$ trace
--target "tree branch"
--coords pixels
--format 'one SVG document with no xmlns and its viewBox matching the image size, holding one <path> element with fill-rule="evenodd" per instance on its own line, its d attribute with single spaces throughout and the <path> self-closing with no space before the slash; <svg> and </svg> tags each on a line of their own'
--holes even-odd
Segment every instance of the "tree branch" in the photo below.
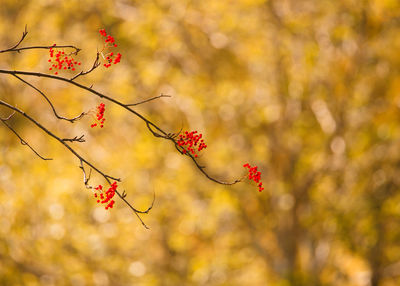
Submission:
<svg viewBox="0 0 400 286">
<path fill-rule="evenodd" d="M 5 118 L 0 118 L 0 121 L 9 129 L 20 139 L 20 143 L 29 147 L 37 156 L 43 160 L 54 160 L 51 158 L 46 158 L 42 156 L 19 135 L 6 121 L 10 119 L 15 113 L 15 110 L 11 115 L 4 119 Z"/>
<path fill-rule="evenodd" d="M 95 90 L 90 87 L 85 86 L 70 79 L 53 75 L 35 72 L 19 71 L 4 70 L 0 69 L 0 73 L 14 75 L 20 74 L 21 75 L 28 75 L 32 76 L 49 78 L 69 83 L 89 92 L 99 97 L 107 100 L 111 102 L 124 108 L 145 122 L 146 126 L 153 135 L 153 136 L 165 139 L 173 142 L 177 149 L 181 148 L 173 137 L 169 136 L 168 133 L 163 130 L 155 124 L 139 113 L 131 108 L 130 106 L 119 101 L 111 97 L 101 93 Z M 232 185 L 242 181 L 239 179 L 232 182 L 227 182 L 221 181 L 211 176 L 206 172 L 205 173 L 204 167 L 200 166 L 194 157 L 191 154 L 187 153 L 183 154 L 191 158 L 197 167 L 207 178 L 216 183 L 224 185 Z"/>
<path fill-rule="evenodd" d="M 106 174 L 96 167 L 91 163 L 78 154 L 76 151 L 60 138 L 46 128 L 33 118 L 27 114 L 23 111 L 7 103 L 0 99 L 0 104 L 20 114 L 29 120 L 41 129 L 50 136 L 57 140 L 62 144 L 76 157 L 81 161 L 81 166 L 84 163 L 89 166 L 99 174 L 111 185 L 111 180 L 120 182 L 122 180 L 111 176 Z M 115 190 L 116 193 L 135 214 L 141 222 L 144 227 L 148 228 L 139 215 L 140 214 L 146 214 L 153 208 L 154 198 L 153 202 L 149 208 L 143 211 L 139 210 L 132 206 L 118 190 Z M 5 122 L 2 120 L 3 124 Z M 85 180 L 87 183 L 86 179 Z"/>
<path fill-rule="evenodd" d="M 0 53 L 8 52 L 12 51 L 16 51 L 15 50 L 21 43 L 25 38 L 27 35 L 28 34 L 27 29 L 27 25 L 25 25 L 25 29 L 24 30 L 21 38 L 17 44 L 10 48 L 9 49 L 1 50 Z"/>
<path fill-rule="evenodd" d="M 34 89 L 44 97 L 47 102 L 48 102 L 52 109 L 54 114 L 57 118 L 61 120 L 65 120 L 70 122 L 73 123 L 81 118 L 87 113 L 83 112 L 79 115 L 73 118 L 68 118 L 61 116 L 59 116 L 55 109 L 54 105 L 52 103 L 46 95 L 40 90 L 31 84 L 15 74 L 12 75 L 27 85 Z"/>
<path fill-rule="evenodd" d="M 42 49 L 59 48 L 71 48 L 75 50 L 75 51 L 71 53 L 77 55 L 81 49 L 76 47 L 72 45 L 61 45 L 41 46 L 30 46 L 19 48 L 18 47 L 22 41 L 23 41 L 27 34 L 27 31 L 25 30 L 21 39 L 16 45 L 11 48 L 3 50 L 0 50 L 0 53 L 11 52 L 18 52 L 18 53 L 25 50 Z"/>
<path fill-rule="evenodd" d="M 86 72 L 82 71 L 76 75 L 71 78 L 70 80 L 72 81 L 79 77 L 80 76 L 86 75 L 87 74 L 91 72 L 95 69 L 100 65 L 99 58 L 99 52 L 97 52 L 96 58 L 94 62 L 92 68 L 87 71 Z"/>
<path fill-rule="evenodd" d="M 130 104 L 126 104 L 126 106 L 135 106 L 146 103 L 153 100 L 164 97 L 172 97 L 169 95 L 160 94 L 159 96 L 152 97 L 152 98 L 141 101 L 137 103 Z"/>
<path fill-rule="evenodd" d="M 74 138 L 66 138 L 62 139 L 62 141 L 67 142 L 77 142 L 81 143 L 85 142 L 84 135 L 82 135 L 78 138 L 76 135 Z"/>
</svg>

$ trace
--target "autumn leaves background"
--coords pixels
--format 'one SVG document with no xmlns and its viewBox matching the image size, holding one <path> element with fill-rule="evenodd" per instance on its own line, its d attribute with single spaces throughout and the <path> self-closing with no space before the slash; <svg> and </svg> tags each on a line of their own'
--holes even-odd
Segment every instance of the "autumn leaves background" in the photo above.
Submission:
<svg viewBox="0 0 400 286">
<path fill-rule="evenodd" d="M 397 1 L 233 1 L 103 1 L 100 7 L 97 1 L 62 1 L 3 1 L 1 6 L 0 45 L 5 48 L 16 42 L 27 23 L 29 31 L 28 44 L 73 44 L 82 49 L 79 62 L 93 63 L 98 47 L 98 28 L 103 27 L 118 40 L 118 50 L 124 57 L 118 65 L 96 71 L 79 80 L 125 102 L 137 102 L 163 93 L 170 96 L 136 107 L 168 131 L 199 130 L 206 139 L 207 147 L 198 157 L 209 171 L 224 180 L 246 175 L 242 162 L 248 162 L 262 171 L 263 192 L 259 193 L 254 185 L 242 183 L 231 187 L 217 185 L 209 181 L 169 144 L 152 136 L 143 124 L 116 106 L 107 104 L 107 122 L 103 128 L 90 128 L 90 118 L 72 124 L 58 121 L 34 92 L 12 77 L 0 76 L 0 96 L 46 123 L 56 132 L 69 138 L 88 131 L 87 143 L 75 145 L 78 151 L 124 180 L 122 186 L 138 207 L 147 208 L 156 192 L 156 201 L 152 212 L 144 218 L 152 230 L 143 229 L 126 207 L 116 204 L 110 212 L 97 205 L 84 187 L 79 163 L 51 140 L 44 140 L 43 134 L 22 118 L 16 116 L 11 124 L 44 155 L 54 157 L 55 161 L 41 162 L 5 128 L 0 128 L 0 281 L 4 284 L 59 285 L 266 285 L 398 285 L 400 272 L 399 225 L 399 97 L 399 7 Z M 67 86 L 43 79 L 34 79 L 35 84 L 46 91 L 64 115 L 73 116 L 98 105 L 98 99 Z M 1 55 L 0 68 L 46 71 L 48 51 Z"/>
</svg>

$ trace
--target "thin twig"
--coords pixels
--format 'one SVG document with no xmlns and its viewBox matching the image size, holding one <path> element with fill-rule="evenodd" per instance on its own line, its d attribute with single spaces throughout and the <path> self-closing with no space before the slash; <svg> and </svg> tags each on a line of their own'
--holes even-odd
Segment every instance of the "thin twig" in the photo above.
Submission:
<svg viewBox="0 0 400 286">
<path fill-rule="evenodd" d="M 72 45 L 57 45 L 55 44 L 51 46 L 31 46 L 19 48 L 18 47 L 22 42 L 24 40 L 28 33 L 27 29 L 27 25 L 25 25 L 25 30 L 24 30 L 21 38 L 17 44 L 12 47 L 8 49 L 2 50 L 0 50 L 0 53 L 11 52 L 18 52 L 18 53 L 24 50 L 39 49 L 61 48 L 71 48 L 75 50 L 75 51 L 71 53 L 77 55 L 81 49 L 76 47 Z"/>
<path fill-rule="evenodd" d="M 43 160 L 54 160 L 51 158 L 46 158 L 42 156 L 27 142 L 14 130 L 6 121 L 13 115 L 11 115 L 6 119 L 0 118 L 0 119 L 4 125 L 10 129 L 20 140 L 21 144 L 24 145 L 28 146 L 37 156 Z"/>
<path fill-rule="evenodd" d="M 83 164 L 83 162 L 84 161 L 80 160 L 80 168 L 82 169 L 83 173 L 83 178 L 84 184 L 87 189 L 91 189 L 94 188 L 87 183 L 89 182 L 91 175 L 92 169 L 90 169 L 89 174 L 87 177 Z"/>
<path fill-rule="evenodd" d="M 9 52 L 18 52 L 18 53 L 25 50 L 44 49 L 57 48 L 71 48 L 75 50 L 75 51 L 71 53 L 77 55 L 81 49 L 72 45 L 52 45 L 50 46 L 30 46 L 19 48 L 12 48 L 0 51 L 0 53 Z"/>
<path fill-rule="evenodd" d="M 140 102 L 131 104 L 126 104 L 126 106 L 135 106 L 146 103 L 153 100 L 164 97 L 172 97 L 169 95 L 161 94 L 158 96 L 156 96 L 149 99 L 144 100 Z"/>
<path fill-rule="evenodd" d="M 12 75 L 27 85 L 34 89 L 44 97 L 47 102 L 48 102 L 52 109 L 54 114 L 57 118 L 61 120 L 65 120 L 70 122 L 73 123 L 78 120 L 82 118 L 87 113 L 83 112 L 79 115 L 73 118 L 68 118 L 58 115 L 54 106 L 47 96 L 40 90 L 39 89 L 15 74 Z"/>
<path fill-rule="evenodd" d="M 10 119 L 11 119 L 11 118 L 15 113 L 15 111 L 13 111 L 8 117 L 4 118 L 0 118 L 1 120 L 6 121 Z"/>
<path fill-rule="evenodd" d="M 94 62 L 92 68 L 87 71 L 86 72 L 82 71 L 74 76 L 70 79 L 72 81 L 79 77 L 80 76 L 86 75 L 87 74 L 91 72 L 95 69 L 100 65 L 99 58 L 99 53 L 97 52 L 96 58 Z"/>
<path fill-rule="evenodd" d="M 144 211 L 140 211 L 136 209 L 132 208 L 131 204 L 125 199 L 126 195 L 126 193 L 124 189 L 121 195 L 116 189 L 115 191 L 120 198 L 132 209 L 139 220 L 146 229 L 149 229 L 142 219 L 139 215 L 140 214 L 148 214 L 148 213 L 152 208 L 154 204 L 155 198 L 155 194 L 154 194 L 152 203 L 149 208 Z M 90 169 L 89 176 L 86 175 L 86 172 L 83 164 L 83 160 L 80 160 L 80 168 L 82 169 L 83 173 L 83 178 L 85 186 L 88 189 L 92 189 L 94 188 L 90 185 L 88 183 L 90 179 L 92 169 Z M 106 177 L 107 182 L 111 185 L 111 183 Z"/>
<path fill-rule="evenodd" d="M 27 35 L 28 34 L 27 29 L 27 25 L 25 25 L 25 29 L 24 30 L 21 38 L 17 44 L 10 48 L 5 50 L 1 50 L 0 53 L 8 52 L 10 51 L 14 51 L 21 43 L 25 38 Z"/>
<path fill-rule="evenodd" d="M 85 142 L 84 135 L 82 135 L 79 137 L 75 136 L 74 138 L 66 138 L 62 139 L 62 141 L 67 142 L 78 142 L 82 143 Z"/>
</svg>

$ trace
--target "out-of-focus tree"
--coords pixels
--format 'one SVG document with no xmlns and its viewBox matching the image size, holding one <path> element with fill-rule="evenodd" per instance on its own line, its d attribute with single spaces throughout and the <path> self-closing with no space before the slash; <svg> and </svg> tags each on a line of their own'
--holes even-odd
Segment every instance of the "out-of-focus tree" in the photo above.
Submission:
<svg viewBox="0 0 400 286">
<path fill-rule="evenodd" d="M 135 101 L 162 93 L 174 96 L 139 108 L 150 118 L 172 131 L 188 126 L 204 132 L 209 147 L 201 159 L 209 170 L 227 177 L 244 176 L 243 161 L 248 160 L 262 170 L 265 190 L 258 194 L 252 185 L 228 187 L 216 186 L 198 176 L 198 171 L 162 142 L 154 141 L 142 126 L 115 109 L 110 110 L 116 130 L 107 129 L 114 137 L 95 132 L 89 136 L 97 142 L 87 155 L 123 175 L 124 187 L 135 192 L 137 206 L 147 206 L 154 189 L 157 197 L 153 213 L 146 217 L 151 230 L 147 231 L 137 224 L 124 207 L 117 206 L 110 214 L 97 208 L 76 178 L 80 176 L 79 169 L 64 167 L 75 163 L 66 156 L 51 163 L 34 160 L 4 128 L 0 128 L 0 277 L 2 284 L 85 285 L 365 285 L 397 285 L 400 280 L 399 218 L 400 210 L 399 184 L 400 136 L 399 122 L 400 58 L 399 54 L 400 10 L 398 1 L 384 0 L 344 1 L 244 0 L 231 2 L 217 1 L 105 1 L 100 5 L 95 1 L 54 3 L 36 0 L 24 2 L 3 1 L 1 9 L 1 47 L 8 45 L 27 23 L 30 28 L 30 41 L 48 44 L 49 36 L 58 42 L 80 42 L 83 50 L 96 50 L 96 38 L 92 33 L 103 26 L 121 40 L 120 48 L 126 50 L 126 57 L 111 75 L 101 72 L 93 73 L 87 83 L 102 82 L 96 87 L 125 101 Z M 29 90 L 17 82 L 0 77 L 0 91 L 10 97 L 25 96 L 23 108 L 37 110 L 41 107 Z M 0 67 L 15 69 L 19 67 L 43 68 L 45 64 L 40 55 L 23 53 L 0 61 Z M 51 87 L 55 103 L 63 105 L 68 94 L 71 100 L 65 108 L 73 114 L 74 109 L 93 105 L 93 99 L 74 101 L 74 90 L 59 85 Z M 38 142 L 37 135 L 21 121 L 19 128 L 44 153 L 65 154 L 52 142 Z M 92 60 L 93 54 L 82 54 L 82 60 Z"/>
</svg>

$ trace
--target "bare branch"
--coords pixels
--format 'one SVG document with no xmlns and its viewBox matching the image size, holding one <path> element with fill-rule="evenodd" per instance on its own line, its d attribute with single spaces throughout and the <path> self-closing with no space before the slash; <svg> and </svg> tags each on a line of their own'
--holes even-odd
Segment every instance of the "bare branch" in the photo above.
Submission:
<svg viewBox="0 0 400 286">
<path fill-rule="evenodd" d="M 165 138 L 168 136 L 166 135 L 161 135 L 153 130 L 150 124 L 148 123 L 150 122 L 146 122 L 146 125 L 149 130 L 153 135 L 153 136 L 158 137 Z"/>
<path fill-rule="evenodd" d="M 5 50 L 1 50 L 0 53 L 8 52 L 12 51 L 16 51 L 15 50 L 21 43 L 25 38 L 27 35 L 28 34 L 27 29 L 27 25 L 25 25 L 25 30 L 24 30 L 21 38 L 17 44 L 10 48 Z"/>
<path fill-rule="evenodd" d="M 22 42 L 24 40 L 28 33 L 27 29 L 27 25 L 25 25 L 25 30 L 24 30 L 21 38 L 17 44 L 10 48 L 4 50 L 0 50 L 0 53 L 11 52 L 18 52 L 18 53 L 24 50 L 39 49 L 61 48 L 71 48 L 75 50 L 75 51 L 71 53 L 77 55 L 78 53 L 81 49 L 78 48 L 72 45 L 62 45 L 42 46 L 31 46 L 19 48 L 18 47 Z"/>
<path fill-rule="evenodd" d="M 194 156 L 189 152 L 183 153 L 183 148 L 176 143 L 174 140 L 176 149 L 182 154 L 187 156 L 190 157 L 198 169 L 210 180 L 216 183 L 223 185 L 233 185 L 239 182 L 241 182 L 242 179 L 236 179 L 235 181 L 231 182 L 226 182 L 218 180 L 210 176 L 205 170 L 205 166 L 200 165 Z"/>
<path fill-rule="evenodd" d="M 148 214 L 151 209 L 153 208 L 155 200 L 155 192 L 153 192 L 153 199 L 151 204 L 146 210 L 142 211 L 136 210 L 137 213 L 144 214 Z M 118 193 L 120 192 L 117 193 L 120 198 L 128 203 L 125 199 L 125 198 L 127 195 L 125 191 L 124 190 L 122 194 Z"/>
<path fill-rule="evenodd" d="M 99 58 L 99 52 L 97 52 L 96 58 L 94 62 L 92 68 L 87 71 L 86 72 L 82 71 L 76 75 L 71 78 L 70 80 L 72 81 L 79 77 L 80 76 L 86 75 L 87 74 L 91 72 L 95 69 L 100 65 Z"/>
<path fill-rule="evenodd" d="M 68 118 L 61 116 L 59 116 L 55 109 L 54 105 L 52 103 L 46 95 L 40 90 L 31 84 L 15 74 L 11 74 L 15 77 L 27 85 L 34 89 L 44 97 L 47 102 L 48 102 L 52 109 L 54 114 L 57 118 L 61 120 L 65 120 L 70 122 L 73 123 L 81 118 L 87 113 L 83 112 L 79 115 L 73 118 Z"/>
<path fill-rule="evenodd" d="M 25 47 L 17 48 L 20 43 L 20 41 L 17 45 L 11 48 L 5 50 L 1 50 L 0 53 L 11 52 L 18 52 L 18 53 L 25 50 L 44 49 L 59 48 L 70 48 L 76 50 L 71 53 L 77 55 L 81 49 L 72 45 L 60 45 L 42 46 L 29 46 Z M 23 40 L 22 38 L 21 41 Z"/>
<path fill-rule="evenodd" d="M 92 189 L 93 187 L 88 184 L 91 175 L 92 169 L 90 169 L 89 174 L 87 177 L 83 164 L 83 162 L 84 161 L 80 160 L 80 168 L 82 169 L 83 173 L 83 178 L 84 184 L 87 189 Z"/>
<path fill-rule="evenodd" d="M 126 106 L 135 106 L 146 103 L 153 100 L 164 97 L 172 97 L 169 95 L 160 94 L 159 96 L 156 96 L 146 100 L 141 101 L 141 102 L 130 104 L 126 104 Z"/>
<path fill-rule="evenodd" d="M 78 138 L 76 135 L 74 138 L 66 138 L 62 139 L 62 141 L 67 142 L 78 142 L 82 143 L 85 142 L 84 135 L 82 135 Z"/>
<path fill-rule="evenodd" d="M 6 121 L 10 119 L 15 113 L 15 111 L 14 111 L 6 118 L 0 118 L 1 120 Z"/>
<path fill-rule="evenodd" d="M 9 117 L 5 119 L 1 118 L 0 119 L 4 125 L 8 128 L 19 138 L 22 145 L 25 145 L 29 147 L 37 156 L 43 160 L 54 160 L 51 158 L 46 158 L 40 155 L 33 147 L 29 145 L 29 143 L 24 140 L 6 121 L 10 119 L 11 117 L 15 112 L 13 112 Z"/>
</svg>

